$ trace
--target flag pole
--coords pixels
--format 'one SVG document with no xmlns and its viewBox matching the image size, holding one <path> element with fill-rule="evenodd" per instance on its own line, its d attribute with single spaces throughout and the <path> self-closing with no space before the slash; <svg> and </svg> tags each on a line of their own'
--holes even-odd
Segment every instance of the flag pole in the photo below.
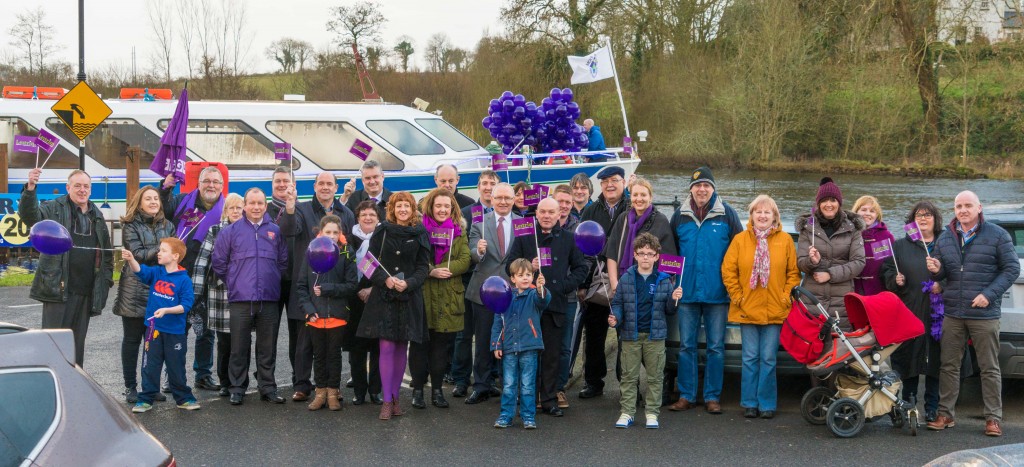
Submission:
<svg viewBox="0 0 1024 467">
<path fill-rule="evenodd" d="M 448 256 L 447 267 L 450 271 L 450 265 L 453 246 L 454 238 L 454 228 L 453 228 L 450 235 L 449 240 L 449 247 Z"/>
<path fill-rule="evenodd" d="M 615 66 L 614 55 L 612 49 L 610 37 L 606 36 L 602 36 L 607 45 L 610 59 L 612 66 L 614 79 L 622 113 L 625 132 L 627 137 L 631 137 L 623 98 L 616 65 Z"/>
<path fill-rule="evenodd" d="M 930 253 L 928 249 L 927 244 L 924 240 L 919 225 L 915 218 L 914 223 L 916 228 L 921 239 L 921 241 L 925 251 L 928 258 L 931 258 Z"/>
<path fill-rule="evenodd" d="M 542 261 L 537 232 L 538 223 L 536 217 L 533 217 L 535 246 L 537 254 L 538 264 L 538 269 L 542 275 Z"/>
<path fill-rule="evenodd" d="M 898 267 L 898 263 L 895 256 L 895 253 L 892 247 L 891 241 L 888 239 L 886 239 L 887 245 L 889 246 L 889 250 L 892 255 L 893 259 L 893 260 L 897 274 L 901 274 Z"/>
</svg>

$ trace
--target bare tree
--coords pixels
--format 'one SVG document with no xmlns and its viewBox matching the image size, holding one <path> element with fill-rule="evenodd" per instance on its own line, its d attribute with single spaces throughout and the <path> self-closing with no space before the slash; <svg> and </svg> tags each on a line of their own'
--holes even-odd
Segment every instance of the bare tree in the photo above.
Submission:
<svg viewBox="0 0 1024 467">
<path fill-rule="evenodd" d="M 276 61 L 281 67 L 281 71 L 285 73 L 292 73 L 296 68 L 301 71 L 311 56 L 312 46 L 309 42 L 291 38 L 282 38 L 270 44 L 265 52 L 267 57 Z"/>
<path fill-rule="evenodd" d="M 372 46 L 368 46 L 366 49 L 367 68 L 376 70 L 380 69 L 381 61 L 387 57 L 388 51 L 387 51 L 380 47 Z"/>
<path fill-rule="evenodd" d="M 396 54 L 400 57 L 403 72 L 408 72 L 409 59 L 415 51 L 413 47 L 413 41 L 411 37 L 402 35 L 404 36 L 399 37 L 398 42 L 393 49 Z"/>
<path fill-rule="evenodd" d="M 509 28 L 509 36 L 528 40 L 543 38 L 568 49 L 575 54 L 589 53 L 590 46 L 596 42 L 596 35 L 604 31 L 603 19 L 605 15 L 613 10 L 618 0 L 510 0 L 507 6 L 501 8 L 501 16 Z"/>
<path fill-rule="evenodd" d="M 187 75 L 190 79 L 194 79 L 195 63 L 195 59 L 196 53 L 195 48 L 196 38 L 194 18 L 195 19 L 196 4 L 195 0 L 179 0 L 177 6 L 178 32 L 181 40 L 182 50 L 185 56 L 185 60 L 187 68 Z"/>
<path fill-rule="evenodd" d="M 20 55 L 25 61 L 24 66 L 30 75 L 37 73 L 45 73 L 45 60 L 48 55 L 56 51 L 57 47 L 53 42 L 53 26 L 47 23 L 45 10 L 40 6 L 33 10 L 27 10 L 16 15 L 16 21 L 9 31 L 11 38 L 9 44 L 20 50 Z"/>
<path fill-rule="evenodd" d="M 151 60 L 155 66 L 157 74 L 161 75 L 165 82 L 171 82 L 172 70 L 172 61 L 174 54 L 174 3 L 162 1 L 152 1 L 147 3 L 147 10 L 155 47 Z"/>
<path fill-rule="evenodd" d="M 453 46 L 446 33 L 440 32 L 429 37 L 425 51 L 425 57 L 429 65 L 430 70 L 436 72 L 447 72 L 449 68 Z"/>
<path fill-rule="evenodd" d="M 936 17 L 939 6 L 938 0 L 888 0 L 888 13 L 893 19 L 903 40 L 906 50 L 906 63 L 915 76 L 918 92 L 921 101 L 924 120 L 922 131 L 924 152 L 936 162 L 939 156 L 939 123 L 941 112 L 941 101 L 938 87 L 937 64 L 941 47 L 936 47 L 938 27 Z"/>
<path fill-rule="evenodd" d="M 363 41 L 368 46 L 380 42 L 380 30 L 387 20 L 380 11 L 380 4 L 372 2 L 364 1 L 350 6 L 338 6 L 330 9 L 331 18 L 326 24 L 327 30 L 336 34 L 336 43 L 340 46 L 345 46 L 353 44 L 359 45 Z"/>
</svg>

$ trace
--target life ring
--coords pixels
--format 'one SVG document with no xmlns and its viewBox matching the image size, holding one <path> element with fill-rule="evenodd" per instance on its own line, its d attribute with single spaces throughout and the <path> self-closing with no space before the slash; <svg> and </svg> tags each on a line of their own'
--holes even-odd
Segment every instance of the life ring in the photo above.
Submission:
<svg viewBox="0 0 1024 467">
<path fill-rule="evenodd" d="M 571 155 L 565 155 L 560 157 L 565 164 L 572 164 L 573 160 Z M 545 165 L 553 165 L 554 159 L 555 161 L 556 156 L 549 156 L 546 161 Z M 556 150 L 551 153 L 554 154 L 564 153 L 564 150 Z"/>
</svg>

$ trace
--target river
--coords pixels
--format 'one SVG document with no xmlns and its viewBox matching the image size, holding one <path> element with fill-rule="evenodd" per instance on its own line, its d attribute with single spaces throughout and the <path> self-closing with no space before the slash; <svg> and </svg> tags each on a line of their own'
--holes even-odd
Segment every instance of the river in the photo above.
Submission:
<svg viewBox="0 0 1024 467">
<path fill-rule="evenodd" d="M 916 201 L 927 199 L 935 202 L 943 214 L 943 222 L 947 223 L 952 217 L 953 199 L 960 191 L 968 189 L 978 193 L 983 209 L 987 205 L 1024 203 L 1024 181 L 1004 180 L 983 180 L 937 179 L 871 175 L 849 175 L 841 174 L 833 177 L 843 194 L 843 208 L 850 210 L 858 197 L 870 194 L 877 198 L 883 211 L 883 219 L 897 238 L 902 236 L 903 219 Z M 715 171 L 717 191 L 745 220 L 749 202 L 759 194 L 770 194 L 778 203 L 784 223 L 791 227 L 795 216 L 810 211 L 821 176 L 807 173 L 771 172 L 759 172 L 736 170 Z M 686 171 L 646 168 L 641 164 L 638 174 L 648 179 L 653 184 L 656 202 L 671 202 L 676 194 L 683 201 L 691 175 L 691 170 Z M 661 207 L 667 215 L 669 208 Z"/>
</svg>

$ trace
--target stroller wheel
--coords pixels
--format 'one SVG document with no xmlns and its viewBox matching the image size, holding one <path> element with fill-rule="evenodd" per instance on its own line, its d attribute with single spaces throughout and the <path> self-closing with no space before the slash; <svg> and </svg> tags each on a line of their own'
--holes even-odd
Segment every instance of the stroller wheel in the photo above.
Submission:
<svg viewBox="0 0 1024 467">
<path fill-rule="evenodd" d="M 856 436 L 862 428 L 865 422 L 865 415 L 863 407 L 855 400 L 851 398 L 841 398 L 831 404 L 826 415 L 826 423 L 829 428 L 836 437 L 845 438 Z"/>
<path fill-rule="evenodd" d="M 826 415 L 829 407 L 835 399 L 835 391 L 823 386 L 819 386 L 811 389 L 806 392 L 801 401 L 801 413 L 804 419 L 809 423 L 813 425 L 824 425 L 826 422 Z"/>
<path fill-rule="evenodd" d="M 898 408 L 899 407 L 894 406 L 889 414 L 893 427 L 898 429 L 903 427 L 906 423 L 907 419 L 906 413 Z"/>
<path fill-rule="evenodd" d="M 919 415 L 916 408 L 908 412 L 909 429 L 912 436 L 917 436 L 918 430 L 919 419 Z"/>
</svg>

